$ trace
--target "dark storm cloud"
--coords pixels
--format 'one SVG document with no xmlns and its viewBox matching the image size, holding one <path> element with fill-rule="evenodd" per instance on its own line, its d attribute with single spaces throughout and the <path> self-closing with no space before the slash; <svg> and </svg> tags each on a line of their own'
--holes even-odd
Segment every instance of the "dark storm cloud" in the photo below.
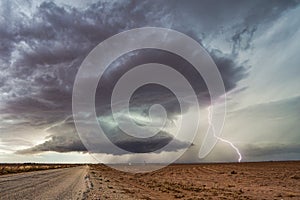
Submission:
<svg viewBox="0 0 300 200">
<path fill-rule="evenodd" d="M 0 58 L 1 62 L 0 71 L 0 100 L 3 105 L 1 112 L 26 119 L 21 126 L 31 126 L 48 127 L 65 119 L 71 114 L 71 98 L 74 79 L 79 66 L 87 54 L 100 42 L 121 31 L 144 26 L 155 26 L 172 28 L 187 34 L 205 46 L 202 40 L 208 35 L 218 33 L 217 26 L 226 25 L 233 28 L 233 32 L 230 36 L 233 43 L 232 54 L 226 54 L 219 50 L 207 48 L 221 73 L 227 91 L 231 90 L 236 87 L 238 82 L 247 75 L 246 68 L 236 61 L 236 57 L 239 51 L 250 48 L 252 38 L 258 25 L 277 18 L 286 9 L 295 5 L 295 1 L 275 1 L 271 2 L 252 1 L 224 1 L 220 2 L 202 1 L 192 1 L 185 4 L 181 2 L 121 1 L 99 2 L 91 5 L 85 9 L 80 9 L 70 6 L 61 6 L 51 2 L 43 2 L 31 13 L 15 10 L 14 3 L 5 0 L 1 5 L 3 10 L 0 25 Z M 203 80 L 187 62 L 173 55 L 156 51 L 146 51 L 131 55 L 122 62 L 116 62 L 115 69 L 105 75 L 110 78 L 103 83 L 108 90 L 112 88 L 114 83 L 121 74 L 135 65 L 155 60 L 173 67 L 183 73 L 189 80 L 199 97 L 209 101 L 207 90 Z M 51 150 L 60 152 L 73 151 L 85 151 L 74 129 L 72 120 L 58 130 L 54 131 L 47 142 L 32 148 L 30 152 Z M 147 90 L 140 89 L 131 105 L 142 112 L 155 100 L 163 102 L 167 109 L 173 116 L 180 112 L 176 101 L 172 95 L 164 90 L 149 86 Z M 137 141 L 131 140 L 120 141 L 120 145 L 136 152 Z M 144 145 L 150 148 L 170 139 L 166 132 L 166 139 L 149 141 Z M 104 106 L 110 99 L 103 99 Z M 232 20 L 232 13 L 236 13 L 234 17 L 238 20 Z M 152 93 L 152 99 L 145 95 Z M 144 104 L 146 108 L 139 108 Z M 98 111 L 103 106 L 99 105 Z"/>
<path fill-rule="evenodd" d="M 22 150 L 17 151 L 18 154 L 32 154 L 39 153 L 45 151 L 54 151 L 63 153 L 66 152 L 78 151 L 81 152 L 87 152 L 86 148 L 82 143 L 79 137 L 66 136 L 59 135 L 61 136 L 51 136 L 51 138 L 45 142 L 28 149 Z M 119 141 L 114 142 L 114 144 L 128 151 L 138 153 L 144 153 L 153 152 L 157 150 L 161 152 L 159 149 L 163 147 L 169 143 L 173 138 L 166 133 L 164 133 L 164 137 L 160 138 L 156 137 L 141 142 L 141 141 L 133 139 L 127 140 L 123 139 Z M 89 149 L 89 153 L 103 153 L 117 155 L 121 153 L 113 150 L 109 148 L 111 147 L 104 143 L 102 144 L 93 144 L 95 148 Z M 164 151 L 176 151 L 182 148 L 186 148 L 190 144 L 184 142 L 176 141 L 175 145 L 170 146 L 169 148 L 164 149 Z M 163 135 L 163 133 L 160 134 Z"/>
<path fill-rule="evenodd" d="M 68 152 L 74 151 L 85 152 L 87 151 L 83 144 L 82 143 L 79 138 L 76 138 L 74 141 L 74 138 L 70 138 L 65 136 L 51 136 L 51 139 L 47 141 L 42 144 L 40 144 L 28 149 L 17 151 L 18 154 L 30 154 L 39 153 L 45 151 L 54 151 L 63 153 Z"/>
<path fill-rule="evenodd" d="M 196 69 L 188 62 L 182 58 L 171 53 L 159 50 L 148 49 L 143 51 L 133 52 L 128 56 L 123 56 L 112 63 L 112 69 L 110 68 L 105 72 L 103 78 L 100 79 L 98 90 L 96 97 L 96 105 L 98 105 L 98 113 L 107 113 L 107 106 L 103 108 L 103 105 L 109 105 L 111 101 L 111 97 L 114 86 L 121 77 L 124 74 L 135 66 L 136 66 L 148 63 L 158 63 L 170 66 L 182 74 L 188 80 L 198 97 L 200 103 L 206 105 L 210 101 L 207 87 L 203 79 Z M 170 117 L 179 113 L 185 113 L 188 109 L 189 105 L 186 105 L 180 109 L 179 104 L 174 94 L 164 87 L 153 84 L 149 84 L 135 91 L 131 99 L 131 106 L 135 107 L 144 108 L 144 111 L 148 110 L 150 106 L 156 103 L 164 105 Z M 246 67 L 237 64 L 234 60 L 234 56 L 225 54 L 218 50 L 212 49 L 210 54 L 218 67 L 223 79 L 226 91 L 231 90 L 236 87 L 237 82 L 242 79 L 247 75 L 246 71 Z"/>
<path fill-rule="evenodd" d="M 47 141 L 43 143 L 28 149 L 17 151 L 18 154 L 30 154 L 39 153 L 44 151 L 69 152 L 74 151 L 87 152 L 85 147 L 76 133 L 76 131 L 71 117 L 68 117 L 63 121 L 49 128 L 48 131 L 57 134 L 46 137 Z M 132 138 L 132 137 L 119 134 L 122 131 L 114 127 L 109 130 L 112 135 L 118 135 L 110 140 L 116 145 L 123 149 L 131 152 L 140 153 L 144 153 L 156 151 L 160 152 L 159 149 L 168 144 L 173 138 L 169 133 L 163 132 L 158 133 L 155 137 L 148 138 L 145 140 L 140 140 L 137 138 Z M 112 149 L 106 143 L 98 144 L 100 143 L 90 144 L 89 153 L 104 153 L 117 155 L 121 153 Z M 175 151 L 179 149 L 184 148 L 191 144 L 179 141 L 175 139 L 174 144 L 163 150 L 166 151 Z M 94 140 L 89 141 L 93 142 Z"/>
</svg>

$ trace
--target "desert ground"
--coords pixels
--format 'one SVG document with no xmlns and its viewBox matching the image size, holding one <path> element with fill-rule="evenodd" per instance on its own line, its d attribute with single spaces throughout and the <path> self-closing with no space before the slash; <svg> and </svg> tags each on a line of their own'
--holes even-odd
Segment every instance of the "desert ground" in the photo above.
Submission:
<svg viewBox="0 0 300 200">
<path fill-rule="evenodd" d="M 207 164 L 175 164 L 150 173 L 141 173 L 135 174 L 118 171 L 101 164 L 79 165 L 70 165 L 66 168 L 55 169 L 7 174 L 0 176 L 0 200 L 35 199 L 69 199 L 87 199 L 99 200 L 106 199 L 153 199 L 157 200 L 180 199 L 190 200 L 205 199 L 300 199 L 300 161 L 296 162 L 271 162 L 249 163 Z M 126 166 L 123 167 L 148 167 L 143 165 L 133 166 Z"/>
<path fill-rule="evenodd" d="M 88 199 L 161 199 L 183 199 L 187 200 L 206 199 L 300 199 L 300 162 L 264 162 L 260 163 L 240 163 L 218 164 L 192 164 L 172 165 L 154 172 L 143 174 L 131 174 L 115 170 L 103 165 L 91 165 L 89 170 L 91 183 L 93 187 L 88 194 Z"/>
</svg>

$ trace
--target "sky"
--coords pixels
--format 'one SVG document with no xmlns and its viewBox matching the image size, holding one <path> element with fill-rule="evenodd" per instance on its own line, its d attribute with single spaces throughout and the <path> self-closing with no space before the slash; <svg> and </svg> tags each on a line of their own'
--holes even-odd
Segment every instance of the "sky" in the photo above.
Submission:
<svg viewBox="0 0 300 200">
<path fill-rule="evenodd" d="M 176 30 L 189 36 L 201 44 L 212 58 L 221 74 L 225 87 L 227 106 L 227 114 L 221 137 L 233 143 L 243 155 L 243 161 L 300 160 L 300 81 L 299 77 L 300 71 L 300 1 L 262 1 L 258 0 L 192 1 L 61 1 L 1 0 L 0 14 L 0 162 L 127 162 L 130 158 L 130 154 L 119 154 L 104 146 L 97 150 L 97 159 L 89 154 L 77 133 L 72 115 L 72 91 L 76 74 L 81 64 L 90 51 L 107 38 L 123 31 L 141 27 L 162 27 Z M 143 156 L 147 162 L 156 162 L 156 156 L 151 152 L 175 139 L 175 145 L 165 151 L 157 153 L 162 157 L 167 157 L 187 146 L 183 138 L 175 138 L 173 130 L 178 117 L 189 117 L 193 111 L 188 105 L 184 108 L 180 108 L 174 95 L 165 88 L 155 85 L 144 86 L 135 91 L 131 105 L 131 115 L 138 123 L 146 123 L 148 118 L 144 115 L 152 104 L 159 103 L 165 107 L 168 115 L 167 125 L 157 136 L 150 139 L 133 139 L 121 131 L 113 119 L 109 108 L 110 96 L 114 86 L 123 73 L 138 65 L 150 62 L 156 62 L 171 66 L 186 77 L 197 94 L 203 115 L 197 136 L 190 147 L 177 162 L 233 162 L 238 160 L 237 152 L 227 143 L 219 141 L 209 155 L 203 159 L 198 159 L 198 152 L 203 140 L 203 134 L 208 126 L 208 108 L 210 104 L 209 94 L 203 78 L 183 59 L 169 52 L 150 49 L 143 49 L 125 54 L 112 63 L 98 86 L 96 96 L 96 109 L 99 122 L 108 133 L 110 140 L 119 147 Z M 123 113 L 119 113 L 123 118 L 129 118 Z"/>
</svg>

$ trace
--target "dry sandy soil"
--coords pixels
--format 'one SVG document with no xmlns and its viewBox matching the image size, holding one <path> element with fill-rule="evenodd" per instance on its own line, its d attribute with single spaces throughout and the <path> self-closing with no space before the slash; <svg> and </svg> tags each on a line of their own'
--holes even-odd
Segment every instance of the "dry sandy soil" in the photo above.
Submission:
<svg viewBox="0 0 300 200">
<path fill-rule="evenodd" d="M 178 165 L 172 165 L 154 172 L 143 174 L 133 174 L 117 171 L 106 166 L 102 165 L 90 165 L 89 173 L 92 187 L 87 195 L 87 199 L 165 199 L 227 199 L 300 199 L 300 162 L 263 162 L 265 163 L 217 164 L 200 164 Z"/>
</svg>

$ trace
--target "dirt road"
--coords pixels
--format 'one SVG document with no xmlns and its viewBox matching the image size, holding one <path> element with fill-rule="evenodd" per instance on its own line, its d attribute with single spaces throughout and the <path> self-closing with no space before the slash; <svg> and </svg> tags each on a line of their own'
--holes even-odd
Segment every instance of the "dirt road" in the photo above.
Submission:
<svg viewBox="0 0 300 200">
<path fill-rule="evenodd" d="M 7 175 L 0 176 L 0 199 L 7 200 L 49 200 L 61 199 L 64 200 L 70 200 L 83 199 L 88 189 L 88 166 L 81 166 L 79 167 L 68 168 L 62 169 L 57 169 L 41 171 Z"/>
</svg>

